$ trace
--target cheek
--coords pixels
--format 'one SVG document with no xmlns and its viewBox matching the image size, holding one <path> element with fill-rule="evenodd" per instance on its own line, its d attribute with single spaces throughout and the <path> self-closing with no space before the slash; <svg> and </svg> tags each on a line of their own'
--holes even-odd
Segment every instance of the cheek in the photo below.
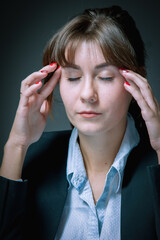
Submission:
<svg viewBox="0 0 160 240">
<path fill-rule="evenodd" d="M 61 79 L 60 81 L 59 84 L 59 89 L 60 95 L 63 101 L 64 92 L 65 94 L 63 86 Z"/>
<path fill-rule="evenodd" d="M 114 111 L 124 111 L 128 110 L 129 105 L 132 98 L 130 94 L 126 91 L 123 85 L 124 84 L 116 84 L 106 89 L 108 90 L 106 92 L 104 88 L 102 89 L 102 93 L 101 98 L 103 103 L 104 102 Z"/>
<path fill-rule="evenodd" d="M 65 106 L 65 102 L 67 101 L 68 90 L 62 80 L 61 80 L 59 84 L 59 87 L 60 95 Z"/>
<path fill-rule="evenodd" d="M 116 99 L 116 110 L 118 111 L 127 112 L 132 98 L 130 94 L 130 93 L 127 92 L 124 88 L 123 86 L 122 91 L 117 92 Z"/>
<path fill-rule="evenodd" d="M 59 88 L 60 94 L 64 105 L 66 110 L 70 108 L 72 108 L 74 102 L 73 100 L 74 96 L 73 94 L 74 92 L 72 88 L 68 86 L 69 85 L 64 82 L 66 81 L 60 81 Z"/>
</svg>

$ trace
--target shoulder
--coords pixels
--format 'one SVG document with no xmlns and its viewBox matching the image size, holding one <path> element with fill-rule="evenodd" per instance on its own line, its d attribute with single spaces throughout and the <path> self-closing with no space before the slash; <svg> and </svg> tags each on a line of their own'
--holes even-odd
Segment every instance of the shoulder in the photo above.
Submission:
<svg viewBox="0 0 160 240">
<path fill-rule="evenodd" d="M 134 158 L 138 165 L 143 166 L 149 166 L 158 164 L 158 158 L 156 152 L 152 147 L 150 143 L 150 141 L 147 129 L 145 122 L 142 118 L 142 116 L 141 116 L 139 121 L 135 121 L 137 130 L 138 130 L 140 138 L 140 141 L 138 145 L 131 153 L 131 159 L 133 159 Z"/>
<path fill-rule="evenodd" d="M 41 171 L 49 170 L 49 168 L 55 169 L 61 166 L 63 162 L 67 162 L 66 161 L 68 150 L 68 146 L 71 133 L 71 130 L 67 130 L 65 131 L 45 132 L 42 135 L 38 142 L 32 144 L 29 148 L 26 155 L 23 168 L 23 175 L 22 173 L 23 178 L 28 178 L 28 175 L 36 175 L 38 171 L 36 170 L 39 170 L 39 174 Z"/>
<path fill-rule="evenodd" d="M 139 185 L 139 181 L 140 182 L 142 183 L 142 179 L 145 180 L 148 178 L 147 173 L 147 171 L 148 167 L 155 166 L 159 165 L 158 164 L 158 159 L 157 155 L 155 151 L 151 146 L 148 138 L 143 138 L 145 137 L 141 138 L 140 142 L 131 152 L 128 158 L 127 163 L 125 168 L 124 177 L 124 183 L 125 185 L 135 180 Z"/>
<path fill-rule="evenodd" d="M 60 131 L 48 132 L 44 132 L 38 142 L 35 143 L 31 145 L 30 150 L 30 151 L 37 147 L 42 147 L 42 149 L 38 149 L 44 151 L 46 149 L 50 150 L 50 146 L 52 149 L 55 146 L 59 145 L 59 147 L 68 144 L 71 133 L 71 130 L 67 130 L 65 131 Z"/>
<path fill-rule="evenodd" d="M 63 152 L 63 148 L 67 146 L 68 148 L 69 137 L 70 139 L 71 131 L 69 130 L 65 131 L 61 131 L 49 132 L 44 132 L 39 140 L 40 141 L 38 141 L 30 146 L 28 150 L 26 158 L 27 156 L 31 157 L 32 155 L 40 157 L 43 154 L 50 154 L 50 153 L 54 155 L 57 154 L 61 154 L 59 153 Z"/>
</svg>

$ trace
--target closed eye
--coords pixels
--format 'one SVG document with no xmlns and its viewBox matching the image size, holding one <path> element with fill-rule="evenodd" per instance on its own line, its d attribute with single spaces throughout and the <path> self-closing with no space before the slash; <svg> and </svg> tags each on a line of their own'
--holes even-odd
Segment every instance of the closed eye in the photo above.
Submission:
<svg viewBox="0 0 160 240">
<path fill-rule="evenodd" d="M 75 77 L 77 78 L 68 78 L 69 81 L 76 81 L 80 79 L 80 77 Z"/>
<path fill-rule="evenodd" d="M 99 77 L 100 80 L 107 81 L 112 81 L 114 79 L 111 77 Z"/>
<path fill-rule="evenodd" d="M 111 77 L 97 77 L 101 80 L 106 81 L 111 81 L 114 79 Z M 74 78 L 67 78 L 67 80 L 73 82 L 71 81 L 76 81 L 80 79 L 82 77 L 78 77 Z"/>
</svg>

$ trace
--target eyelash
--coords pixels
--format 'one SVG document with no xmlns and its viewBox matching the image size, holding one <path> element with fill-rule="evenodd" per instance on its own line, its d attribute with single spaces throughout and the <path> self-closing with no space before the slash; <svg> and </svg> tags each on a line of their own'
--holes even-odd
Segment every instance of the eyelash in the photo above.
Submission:
<svg viewBox="0 0 160 240">
<path fill-rule="evenodd" d="M 72 81 L 76 81 L 80 79 L 80 77 L 76 77 L 78 78 L 68 78 L 68 80 L 72 82 Z"/>
<path fill-rule="evenodd" d="M 112 81 L 114 79 L 111 77 L 105 77 L 107 78 L 103 77 L 99 77 L 100 80 L 107 81 Z"/>
</svg>

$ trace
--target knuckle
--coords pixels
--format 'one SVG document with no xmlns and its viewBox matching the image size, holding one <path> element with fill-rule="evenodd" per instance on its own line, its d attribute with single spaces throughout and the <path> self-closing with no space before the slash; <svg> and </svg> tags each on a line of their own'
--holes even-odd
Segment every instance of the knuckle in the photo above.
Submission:
<svg viewBox="0 0 160 240">
<path fill-rule="evenodd" d="M 138 94 L 138 92 L 135 94 L 137 102 L 141 102 L 141 104 L 144 100 L 142 96 L 143 95 Z"/>
<path fill-rule="evenodd" d="M 148 84 L 148 80 L 145 78 L 143 78 L 144 83 Z"/>
<path fill-rule="evenodd" d="M 30 74 L 24 81 L 26 84 L 29 80 L 29 82 L 35 80 L 36 80 L 39 75 L 39 72 L 34 72 Z"/>
<path fill-rule="evenodd" d="M 156 113 L 153 111 L 151 111 L 147 114 L 149 114 L 149 118 L 152 119 L 154 119 L 156 117 Z"/>
<path fill-rule="evenodd" d="M 39 73 L 38 72 L 33 72 L 30 76 L 33 80 L 37 80 L 36 79 Z"/>
<path fill-rule="evenodd" d="M 152 93 L 153 93 L 151 86 L 148 84 L 147 87 L 148 90 Z"/>
<path fill-rule="evenodd" d="M 21 86 L 23 86 L 25 84 L 25 80 L 27 79 L 23 79 L 21 82 Z"/>
<path fill-rule="evenodd" d="M 138 92 L 139 93 L 137 89 L 135 88 L 134 87 L 132 91 L 133 95 L 134 95 L 138 97 L 139 96 Z"/>
</svg>

